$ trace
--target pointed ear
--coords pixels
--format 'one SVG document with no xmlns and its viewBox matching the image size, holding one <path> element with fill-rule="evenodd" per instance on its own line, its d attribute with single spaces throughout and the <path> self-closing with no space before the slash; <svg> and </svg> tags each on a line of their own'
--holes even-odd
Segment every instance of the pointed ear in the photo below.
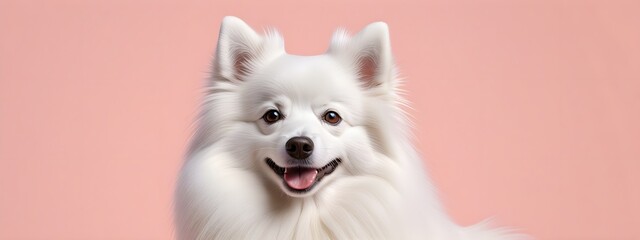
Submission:
<svg viewBox="0 0 640 240">
<path fill-rule="evenodd" d="M 344 30 L 338 30 L 334 35 L 329 50 L 329 54 L 333 55 L 351 65 L 357 74 L 364 87 L 369 88 L 387 84 L 394 79 L 394 67 L 390 44 L 388 27 L 386 23 L 382 22 L 376 22 L 368 25 L 351 39 Z"/>
<path fill-rule="evenodd" d="M 270 31 L 265 37 L 259 34 L 243 21 L 236 17 L 228 16 L 223 19 L 220 31 L 214 64 L 214 74 L 221 80 L 225 80 L 233 82 L 244 81 L 246 76 L 248 75 L 267 60 L 276 55 L 284 53 L 284 43 L 281 36 L 275 31 Z"/>
</svg>

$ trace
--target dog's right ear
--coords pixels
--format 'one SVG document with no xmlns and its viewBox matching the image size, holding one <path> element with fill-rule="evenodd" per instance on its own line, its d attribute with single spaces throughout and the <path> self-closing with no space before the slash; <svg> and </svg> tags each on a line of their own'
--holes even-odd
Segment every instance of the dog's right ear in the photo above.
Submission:
<svg viewBox="0 0 640 240">
<path fill-rule="evenodd" d="M 275 31 L 269 31 L 266 36 L 261 35 L 256 32 L 242 20 L 236 17 L 228 16 L 223 19 L 220 31 L 214 64 L 214 73 L 219 80 L 234 82 L 244 81 L 246 77 L 267 60 L 273 57 L 284 53 L 284 43 L 281 36 Z"/>
<path fill-rule="evenodd" d="M 345 30 L 338 30 L 334 35 L 328 52 L 342 60 L 348 65 L 353 67 L 363 87 L 370 89 L 377 88 L 385 85 L 387 89 L 393 85 L 389 83 L 395 80 L 393 58 L 392 58 L 388 27 L 386 23 L 382 22 L 376 22 L 368 25 L 354 36 L 353 38 L 349 37 Z"/>
</svg>

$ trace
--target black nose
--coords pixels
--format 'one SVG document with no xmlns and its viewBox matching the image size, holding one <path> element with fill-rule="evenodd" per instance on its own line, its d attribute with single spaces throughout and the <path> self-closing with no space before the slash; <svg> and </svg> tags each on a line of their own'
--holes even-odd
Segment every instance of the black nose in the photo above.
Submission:
<svg viewBox="0 0 640 240">
<path fill-rule="evenodd" d="M 285 147 L 288 154 L 292 157 L 296 159 L 305 159 L 309 157 L 312 153 L 314 148 L 314 143 L 310 138 L 306 137 L 293 137 L 286 142 Z"/>
</svg>

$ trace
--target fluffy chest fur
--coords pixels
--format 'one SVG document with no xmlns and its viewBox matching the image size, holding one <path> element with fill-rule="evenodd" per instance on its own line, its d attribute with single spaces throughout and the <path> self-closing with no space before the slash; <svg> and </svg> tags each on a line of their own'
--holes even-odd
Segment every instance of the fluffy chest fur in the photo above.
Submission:
<svg viewBox="0 0 640 240">
<path fill-rule="evenodd" d="M 381 174 L 351 177 L 330 183 L 311 197 L 293 198 L 283 193 L 264 176 L 254 174 L 252 170 L 239 167 L 233 155 L 217 147 L 212 147 L 201 151 L 186 164 L 183 171 L 189 175 L 183 175 L 178 192 L 177 205 L 184 207 L 177 212 L 177 223 L 180 230 L 180 239 L 459 239 L 460 232 L 441 211 L 439 205 L 422 191 L 414 191 L 411 189 L 432 188 L 424 179 L 404 176 L 419 173 L 411 164 L 386 166 L 374 170 Z M 386 156 L 377 154 L 372 161 L 382 161 Z"/>
<path fill-rule="evenodd" d="M 179 189 L 178 206 L 189 206 L 178 211 L 178 222 L 180 229 L 186 229 L 180 237 L 186 239 L 359 239 L 387 239 L 403 235 L 401 220 L 401 197 L 392 180 L 395 174 L 384 176 L 359 176 L 331 183 L 312 197 L 300 198 L 292 198 L 270 183 L 266 177 L 254 174 L 252 170 L 240 168 L 232 155 L 215 147 L 202 151 L 185 165 L 183 171 L 190 174 L 182 178 L 180 183 L 189 185 Z"/>
</svg>

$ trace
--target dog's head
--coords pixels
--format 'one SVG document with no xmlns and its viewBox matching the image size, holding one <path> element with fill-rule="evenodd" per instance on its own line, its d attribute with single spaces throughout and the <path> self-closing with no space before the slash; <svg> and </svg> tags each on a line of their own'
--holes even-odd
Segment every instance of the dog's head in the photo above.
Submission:
<svg viewBox="0 0 640 240">
<path fill-rule="evenodd" d="M 375 174 L 379 157 L 373 156 L 385 149 L 385 131 L 394 131 L 395 105 L 395 73 L 390 48 L 387 25 L 383 23 L 370 24 L 352 38 L 342 31 L 336 33 L 326 54 L 314 56 L 299 56 L 286 54 L 283 40 L 274 30 L 260 35 L 238 18 L 226 17 L 222 23 L 212 77 L 207 93 L 199 136 L 202 142 L 224 142 L 226 149 L 237 157 L 237 166 L 271 180 L 287 194 L 294 197 L 309 196 L 333 182 L 367 173 Z"/>
</svg>

